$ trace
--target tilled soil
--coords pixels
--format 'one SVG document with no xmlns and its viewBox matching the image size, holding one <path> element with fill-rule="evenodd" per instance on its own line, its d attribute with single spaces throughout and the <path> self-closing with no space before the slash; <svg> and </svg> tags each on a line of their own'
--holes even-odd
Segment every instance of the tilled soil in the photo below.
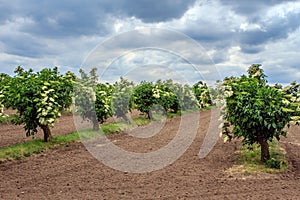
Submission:
<svg viewBox="0 0 300 200">
<path fill-rule="evenodd" d="M 43 133 L 41 129 L 38 129 L 38 133 L 34 137 L 26 137 L 26 133 L 23 127 L 23 125 L 18 125 L 18 126 L 10 124 L 0 124 L 0 148 L 2 148 L 20 143 L 22 142 L 31 140 L 35 138 L 41 138 L 43 137 Z M 51 128 L 52 135 L 62 135 L 70 133 L 76 131 L 76 128 L 74 124 L 73 115 L 71 114 L 63 114 L 59 119 L 53 128 Z"/>
<path fill-rule="evenodd" d="M 281 174 L 239 175 L 225 173 L 235 162 L 237 156 L 236 151 L 239 145 L 238 141 L 225 143 L 220 139 L 207 157 L 200 159 L 198 154 L 210 122 L 210 110 L 200 113 L 200 121 L 197 136 L 185 153 L 176 161 L 163 169 L 151 172 L 137 174 L 118 171 L 106 166 L 90 155 L 82 143 L 73 143 L 66 147 L 48 151 L 17 161 L 4 162 L 0 164 L 0 199 L 300 199 L 300 193 L 299 187 L 300 181 L 300 132 L 298 127 L 292 127 L 287 138 L 282 141 L 282 147 L 286 149 L 289 162 L 289 171 Z M 150 138 L 136 138 L 123 134 L 115 135 L 110 137 L 111 141 L 127 151 L 140 152 L 148 152 L 157 150 L 167 144 L 176 134 L 180 118 L 169 119 L 160 133 Z M 61 127 L 68 124 L 64 123 Z"/>
</svg>

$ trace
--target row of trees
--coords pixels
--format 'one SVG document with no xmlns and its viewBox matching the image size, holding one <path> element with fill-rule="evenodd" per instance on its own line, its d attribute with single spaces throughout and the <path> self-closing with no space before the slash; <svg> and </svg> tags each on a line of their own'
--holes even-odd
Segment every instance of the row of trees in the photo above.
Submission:
<svg viewBox="0 0 300 200">
<path fill-rule="evenodd" d="M 111 116 L 119 117 L 129 122 L 127 115 L 134 108 L 146 114 L 151 120 L 153 111 L 159 109 L 165 113 L 170 112 L 179 112 L 183 110 L 197 110 L 212 105 L 211 95 L 217 104 L 225 104 L 222 108 L 224 124 L 222 131 L 228 141 L 237 136 L 243 138 L 243 143 L 250 145 L 257 143 L 261 146 L 261 160 L 265 162 L 270 159 L 268 142 L 286 135 L 284 128 L 292 123 L 300 124 L 300 85 L 293 81 L 289 86 L 283 87 L 278 84 L 272 86 L 267 83 L 266 76 L 259 65 L 251 65 L 246 76 L 225 78 L 224 81 L 217 81 L 215 89 L 209 89 L 205 83 L 200 81 L 192 86 L 175 83 L 171 80 L 159 80 L 155 83 L 144 81 L 137 85 L 123 78 L 113 84 L 99 83 L 95 68 L 88 73 L 80 70 L 80 78 L 69 72 L 61 75 L 57 68 L 49 69 L 44 69 L 39 72 L 27 71 L 20 67 L 16 68 L 14 77 L 4 74 L 0 74 L 0 117 L 4 107 L 17 110 L 17 117 L 13 122 L 17 124 L 24 124 L 27 136 L 34 135 L 39 127 L 44 131 L 44 141 L 49 141 L 51 137 L 50 127 L 54 126 L 55 121 L 60 117 L 62 112 L 73 104 L 77 112 L 85 119 L 92 121 L 94 130 L 98 130 L 101 123 Z M 231 126 L 233 131 L 228 131 Z"/>
<path fill-rule="evenodd" d="M 157 107 L 162 107 L 164 112 L 177 112 L 183 110 L 203 108 L 212 104 L 208 88 L 204 82 L 199 82 L 192 86 L 175 83 L 171 80 L 164 81 L 160 80 L 154 83 L 144 81 L 137 85 L 121 77 L 119 81 L 113 84 L 103 83 L 99 83 L 95 68 L 88 73 L 80 70 L 80 77 L 75 76 L 71 71 L 64 74 L 60 74 L 57 68 L 49 69 L 44 69 L 39 72 L 35 72 L 31 69 L 27 71 L 20 67 L 15 69 L 15 76 L 12 77 L 6 74 L 0 74 L 0 108 L 4 107 L 13 109 L 17 111 L 17 118 L 12 122 L 16 124 L 24 124 L 24 128 L 27 136 L 36 134 L 38 126 L 44 131 L 44 141 L 48 142 L 51 138 L 50 127 L 53 127 L 56 120 L 60 117 L 62 112 L 73 104 L 76 108 L 76 112 L 93 123 L 94 130 L 99 130 L 99 122 L 102 123 L 108 118 L 112 116 L 120 117 L 129 122 L 126 114 L 133 109 L 137 109 L 142 112 L 147 114 L 148 118 L 152 118 L 152 111 Z"/>
<path fill-rule="evenodd" d="M 77 112 L 85 119 L 86 118 L 93 122 L 94 131 L 99 129 L 98 122 L 102 123 L 109 117 L 114 116 L 122 118 L 129 123 L 129 119 L 127 115 L 132 109 L 136 109 L 143 113 L 147 114 L 149 119 L 153 118 L 152 114 L 154 110 L 160 110 L 166 114 L 168 112 L 172 112 L 176 113 L 185 110 L 198 110 L 213 104 L 212 103 L 207 85 L 203 82 L 198 82 L 191 87 L 187 84 L 183 85 L 175 83 L 171 80 L 158 80 L 156 83 L 144 81 L 137 85 L 121 77 L 119 81 L 111 85 L 109 84 L 98 83 L 95 69 L 92 69 L 89 74 L 88 74 L 81 70 L 80 75 L 74 82 L 74 104 L 77 108 Z"/>
</svg>

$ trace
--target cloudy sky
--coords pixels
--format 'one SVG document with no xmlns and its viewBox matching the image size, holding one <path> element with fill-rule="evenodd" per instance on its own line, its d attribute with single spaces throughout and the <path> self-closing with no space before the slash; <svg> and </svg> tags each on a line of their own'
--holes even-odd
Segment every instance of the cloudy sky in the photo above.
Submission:
<svg viewBox="0 0 300 200">
<path fill-rule="evenodd" d="M 77 72 L 79 68 L 94 66 L 100 69 L 102 79 L 106 81 L 113 81 L 115 77 L 122 76 L 134 79 L 141 78 L 184 78 L 191 82 L 201 79 L 219 79 L 232 75 L 237 76 L 246 72 L 248 66 L 254 63 L 262 64 L 270 82 L 288 83 L 294 80 L 300 81 L 300 1 L 274 0 L 265 1 L 259 0 L 246 1 L 234 0 L 180 0 L 163 0 L 159 1 L 149 0 L 110 0 L 88 1 L 72 0 L 48 1 L 12 0 L 8 1 L 0 0 L 0 72 L 12 74 L 16 66 L 30 67 L 37 70 L 47 67 L 58 66 L 62 72 L 70 71 Z"/>
</svg>

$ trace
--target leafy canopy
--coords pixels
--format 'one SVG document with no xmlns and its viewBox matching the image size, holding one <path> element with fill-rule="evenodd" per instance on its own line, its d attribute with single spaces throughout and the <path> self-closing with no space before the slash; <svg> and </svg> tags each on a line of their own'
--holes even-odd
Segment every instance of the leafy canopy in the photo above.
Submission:
<svg viewBox="0 0 300 200">
<path fill-rule="evenodd" d="M 266 76 L 260 68 L 260 65 L 252 65 L 248 71 L 248 76 L 243 75 L 243 76 L 239 78 L 233 77 L 224 79 L 226 102 L 225 113 L 224 117 L 225 121 L 223 129 L 223 133 L 228 137 L 225 138 L 230 139 L 233 137 L 242 137 L 244 145 L 245 144 L 251 145 L 258 142 L 261 146 L 266 146 L 266 150 L 268 149 L 267 142 L 272 141 L 274 137 L 278 140 L 280 140 L 280 136 L 286 136 L 287 132 L 283 128 L 291 122 L 299 110 L 299 104 L 294 103 L 299 99 L 299 86 L 292 87 L 288 90 L 280 89 L 282 87 L 268 85 L 265 79 Z M 229 125 L 233 125 L 232 133 L 228 130 Z M 266 155 L 265 159 L 262 154 L 262 160 L 268 159 L 269 155 Z M 269 154 L 267 150 L 265 154 Z"/>
<path fill-rule="evenodd" d="M 73 81 L 74 75 L 69 72 L 63 75 L 60 74 L 57 67 L 50 69 L 44 69 L 36 73 L 31 69 L 27 71 L 20 67 L 15 70 L 15 77 L 1 76 L 0 102 L 7 108 L 11 108 L 17 110 L 18 118 L 13 122 L 16 124 L 25 124 L 26 136 L 34 135 L 37 131 L 37 127 L 53 127 L 56 120 L 61 116 L 61 112 L 72 104 Z"/>
</svg>

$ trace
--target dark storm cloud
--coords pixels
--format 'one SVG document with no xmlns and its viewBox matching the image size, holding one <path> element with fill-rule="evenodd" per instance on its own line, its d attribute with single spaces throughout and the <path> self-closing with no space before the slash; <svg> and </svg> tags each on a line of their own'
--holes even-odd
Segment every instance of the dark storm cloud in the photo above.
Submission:
<svg viewBox="0 0 300 200">
<path fill-rule="evenodd" d="M 104 13 L 105 6 L 99 6 L 96 2 L 90 1 L 86 4 L 82 1 L 72 1 L 69 0 L 65 1 L 12 1 L 5 7 L 0 9 L 0 14 L 4 10 L 6 11 L 6 15 L 1 15 L 2 21 L 13 21 L 17 18 L 27 18 L 32 19 L 33 23 L 24 27 L 21 27 L 19 31 L 26 32 L 36 35 L 42 35 L 46 37 L 60 38 L 61 37 L 77 35 L 102 34 L 106 33 L 103 25 L 106 19 Z"/>
<path fill-rule="evenodd" d="M 195 1 L 193 0 L 185 0 L 181 1 L 177 0 L 165 0 L 161 1 L 145 0 L 139 0 L 135 1 L 129 0 L 117 1 L 119 0 L 114 0 L 113 3 L 118 4 L 117 8 L 123 13 L 124 13 L 129 16 L 135 16 L 135 17 L 140 19 L 145 22 L 157 22 L 166 21 L 175 18 L 180 18 L 186 11 Z"/>
<path fill-rule="evenodd" d="M 170 0 L 154 3 L 150 0 L 145 0 L 133 1 L 129 0 L 119 1 L 115 0 L 91 1 L 68 0 L 62 1 L 29 1 L 13 0 L 8 2 L 0 1 L 0 25 L 7 26 L 13 26 L 10 30 L 2 31 L 2 36 L 0 35 L 0 40 L 4 47 L 4 52 L 20 56 L 31 57 L 38 57 L 48 53 L 47 47 L 40 39 L 50 38 L 62 40 L 67 37 L 91 36 L 95 35 L 102 36 L 109 34 L 111 24 L 107 24 L 108 17 L 129 17 L 134 16 L 146 22 L 164 21 L 173 18 L 181 17 L 182 15 L 194 1 L 190 0 L 186 1 L 174 1 Z M 27 24 L 26 20 L 31 22 Z"/>
<path fill-rule="evenodd" d="M 268 8 L 277 4 L 279 4 L 288 1 L 278 0 L 253 0 L 249 1 L 245 0 L 221 0 L 222 3 L 230 7 L 238 14 L 246 16 L 258 16 L 263 13 L 260 12 L 263 11 Z"/>
<path fill-rule="evenodd" d="M 57 1 L 29 1 L 13 0 L 5 3 L 3 2 L 0 8 L 0 22 L 13 20 L 18 17 L 26 17 L 32 19 L 34 23 L 25 27 L 23 27 L 21 31 L 28 32 L 38 35 L 42 35 L 55 38 L 76 35 L 90 35 L 94 34 L 101 35 L 108 34 L 108 30 L 106 30 L 106 25 L 107 17 L 131 17 L 133 16 L 140 19 L 145 22 L 158 22 L 181 17 L 188 8 L 193 4 L 194 0 L 179 1 L 167 0 L 154 3 L 152 0 L 137 0 L 139 1 L 126 0 L 118 1 L 120 0 L 86 1 L 73 0 Z"/>
<path fill-rule="evenodd" d="M 255 54 L 260 52 L 264 50 L 264 47 L 263 47 L 259 45 L 249 45 L 245 44 L 241 46 L 241 51 L 244 53 L 251 54 Z"/>
<path fill-rule="evenodd" d="M 12 54 L 14 55 L 28 57 L 33 58 L 37 58 L 44 55 L 44 54 L 48 54 L 51 53 L 47 51 L 47 44 L 41 42 L 37 40 L 35 40 L 27 36 L 20 36 L 16 37 L 10 37 L 2 38 L 5 42 L 5 48 L 4 52 L 8 54 Z M 44 49 L 44 51 L 41 51 L 41 49 Z"/>
<path fill-rule="evenodd" d="M 271 21 L 263 22 L 265 21 L 261 21 L 257 22 L 261 25 L 262 29 L 263 30 L 254 30 L 243 32 L 240 34 L 242 43 L 253 45 L 260 44 L 270 41 L 273 41 L 285 38 L 287 37 L 289 33 L 295 31 L 300 25 L 300 21 L 294 19 L 299 19 L 300 17 L 300 12 L 295 12 L 297 13 L 287 13 L 285 17 L 277 16 L 273 16 L 275 17 Z"/>
</svg>

